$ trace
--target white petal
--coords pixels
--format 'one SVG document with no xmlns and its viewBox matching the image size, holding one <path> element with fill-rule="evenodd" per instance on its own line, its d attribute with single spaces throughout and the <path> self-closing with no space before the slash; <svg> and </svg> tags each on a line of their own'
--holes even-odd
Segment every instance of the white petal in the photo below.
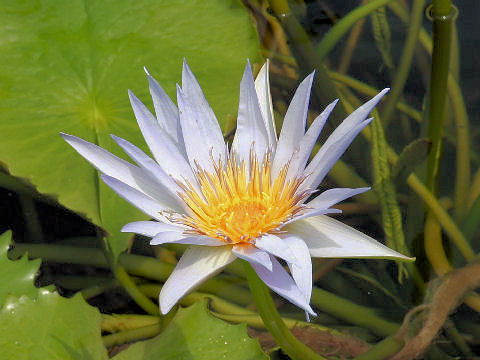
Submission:
<svg viewBox="0 0 480 360">
<path fill-rule="evenodd" d="M 272 256 L 270 255 L 273 267 L 271 272 L 264 267 L 251 262 L 251 265 L 262 280 L 269 288 L 295 305 L 303 309 L 311 315 L 316 316 L 316 314 L 312 309 L 306 300 L 304 295 L 287 272 L 284 269 L 278 261 Z"/>
<path fill-rule="evenodd" d="M 155 110 L 156 116 L 158 122 L 179 146 L 179 148 L 183 148 L 183 138 L 179 121 L 179 116 L 177 108 L 170 98 L 156 80 L 150 75 L 146 69 L 145 70 L 147 73 L 150 92 Z"/>
<path fill-rule="evenodd" d="M 284 228 L 289 233 L 294 234 L 302 238 L 309 248 L 311 256 L 315 257 L 336 258 L 379 258 L 399 260 L 413 260 L 389 248 L 370 237 L 336 220 L 324 215 L 305 219 L 292 223 Z"/>
<path fill-rule="evenodd" d="M 128 223 L 120 230 L 123 232 L 130 232 L 150 237 L 154 237 L 156 235 L 161 232 L 170 231 L 183 231 L 184 229 L 178 226 L 164 223 L 156 221 L 138 221 L 136 222 Z"/>
<path fill-rule="evenodd" d="M 294 222 L 298 221 L 302 219 L 308 218 L 320 215 L 333 214 L 338 214 L 342 213 L 342 211 L 338 209 L 332 208 L 327 209 L 321 208 L 318 209 L 314 208 L 312 209 L 308 209 L 304 211 L 301 215 L 298 215 L 284 223 L 281 227 L 282 228 L 287 225 Z"/>
<path fill-rule="evenodd" d="M 93 165 L 101 172 L 106 175 L 115 178 L 140 192 L 155 198 L 162 208 L 168 208 L 178 210 L 180 209 L 178 201 L 173 199 L 163 188 L 157 179 L 148 172 L 112 154 L 100 147 L 75 136 L 61 133 L 61 135 L 75 150 Z"/>
<path fill-rule="evenodd" d="M 327 106 L 321 114 L 316 117 L 299 143 L 290 162 L 287 174 L 287 180 L 297 177 L 302 173 L 317 141 L 319 135 L 325 123 L 338 101 L 338 99 Z"/>
<path fill-rule="evenodd" d="M 273 113 L 273 107 L 270 89 L 269 78 L 269 61 L 268 59 L 262 67 L 255 80 L 255 87 L 262 115 L 264 121 L 268 136 L 269 142 L 269 146 L 272 152 L 275 153 L 277 143 L 277 139 L 275 123 Z"/>
<path fill-rule="evenodd" d="M 230 246 L 217 247 L 199 246 L 191 246 L 186 250 L 170 276 L 163 286 L 160 293 L 159 300 L 160 307 L 162 314 L 168 313 L 173 306 L 187 293 L 220 271 L 226 266 L 236 259 L 236 256 L 232 254 Z"/>
<path fill-rule="evenodd" d="M 309 164 L 305 170 L 305 174 L 308 174 L 308 176 L 301 186 L 302 190 L 306 188 L 314 189 L 318 186 L 335 163 L 343 154 L 347 148 L 355 138 L 373 119 L 367 119 L 345 134 L 338 139 L 336 135 L 334 138 L 335 141 L 329 141 L 338 129 L 338 127 L 326 142 L 320 149 L 313 159 Z"/>
<path fill-rule="evenodd" d="M 232 145 L 232 153 L 236 155 L 239 162 L 245 161 L 247 166 L 249 165 L 250 153 L 253 147 L 254 154 L 261 163 L 268 148 L 269 142 L 269 137 L 260 108 L 249 60 L 240 84 L 240 90 L 239 107 L 237 121 L 237 127 L 234 139 Z"/>
<path fill-rule="evenodd" d="M 138 190 L 141 190 L 136 182 L 135 178 L 140 176 L 143 172 L 132 164 L 114 155 L 102 148 L 92 143 L 86 141 L 78 137 L 62 133 L 60 134 L 75 150 L 92 164 L 96 168 L 101 172 L 109 176 L 114 177 L 121 181 Z M 138 174 L 134 178 L 133 173 Z"/>
<path fill-rule="evenodd" d="M 150 242 L 151 245 L 160 245 L 165 243 L 186 244 L 191 245 L 214 246 L 225 246 L 226 244 L 225 242 L 218 239 L 200 235 L 196 236 L 185 235 L 183 231 L 179 233 L 177 231 L 177 236 L 172 232 L 171 234 L 165 233 L 157 234 Z"/>
<path fill-rule="evenodd" d="M 251 263 L 255 263 L 263 266 L 270 271 L 272 271 L 272 263 L 268 254 L 252 245 L 247 245 L 241 244 L 239 245 L 234 245 L 232 249 L 233 254 L 234 254 L 238 257 Z"/>
<path fill-rule="evenodd" d="M 289 248 L 283 240 L 279 237 L 275 235 L 267 234 L 255 240 L 255 246 L 260 249 L 265 251 L 286 261 L 295 261 L 295 259 L 291 253 Z"/>
<path fill-rule="evenodd" d="M 180 114 L 180 121 L 186 150 L 191 166 L 194 167 L 196 161 L 205 169 L 209 171 L 213 171 L 213 166 L 210 159 L 210 153 L 217 163 L 219 159 L 225 164 L 226 152 L 226 148 L 222 132 L 213 111 L 209 105 L 195 77 L 185 61 L 184 60 L 182 76 L 182 90 L 177 85 L 177 102 Z"/>
<path fill-rule="evenodd" d="M 183 233 L 183 229 L 180 231 L 167 231 L 156 234 L 150 241 L 150 245 L 159 245 L 167 243 L 172 243 L 184 238 L 185 236 Z"/>
<path fill-rule="evenodd" d="M 282 238 L 284 240 L 296 260 L 292 262 L 288 262 L 288 265 L 293 278 L 298 287 L 305 296 L 307 303 L 311 302 L 310 301 L 312 289 L 312 264 L 309 250 L 303 239 L 295 236 L 287 236 Z"/>
<path fill-rule="evenodd" d="M 369 186 L 364 188 L 354 188 L 356 189 L 348 188 L 336 188 L 327 190 L 323 192 L 307 204 L 310 207 L 317 209 L 327 209 L 336 204 L 346 199 L 351 197 L 362 193 L 367 191 L 371 189 Z"/>
<path fill-rule="evenodd" d="M 177 211 L 181 210 L 185 210 L 184 203 L 177 195 L 177 194 L 181 189 L 165 171 L 152 159 L 148 156 L 140 149 L 126 140 L 112 135 L 112 137 L 117 143 L 131 158 L 154 178 L 159 182 L 158 189 L 155 194 L 151 194 L 155 199 L 159 198 L 162 202 L 168 195 L 171 205 L 169 205 Z"/>
<path fill-rule="evenodd" d="M 195 182 L 193 173 L 186 159 L 177 145 L 174 141 L 158 123 L 148 109 L 133 93 L 129 91 L 129 95 L 132 107 L 134 111 L 140 129 L 156 161 L 160 164 L 166 173 L 178 179 L 185 178 L 193 183 Z"/>
<path fill-rule="evenodd" d="M 294 153 L 305 133 L 306 122 L 310 97 L 310 93 L 314 76 L 314 72 L 304 79 L 297 89 L 285 115 L 277 146 L 272 168 L 272 177 L 275 179 L 281 170 L 292 157 Z"/>
<path fill-rule="evenodd" d="M 180 112 L 180 121 L 186 150 L 191 167 L 195 169 L 197 165 L 209 172 L 214 172 L 212 157 L 216 164 L 220 160 L 225 164 L 226 150 L 226 146 L 222 136 L 221 139 L 216 136 L 216 128 L 211 126 L 209 122 L 205 119 L 203 114 L 198 112 L 195 105 L 188 99 L 177 84 L 177 101 Z"/>
<path fill-rule="evenodd" d="M 302 188 L 304 187 L 313 189 L 317 187 L 333 165 L 343 153 L 357 135 L 369 122 L 369 120 L 365 120 L 369 114 L 381 99 L 390 89 L 386 88 L 369 101 L 358 108 L 345 119 L 335 130 L 329 137 L 310 163 L 305 170 L 306 173 L 310 174 L 307 180 L 302 184 Z"/>
<path fill-rule="evenodd" d="M 102 180 L 110 187 L 120 196 L 135 206 L 146 214 L 159 221 L 165 220 L 161 213 L 161 212 L 169 209 L 159 203 L 143 193 L 116 179 L 112 177 L 105 175 L 101 175 Z"/>
</svg>

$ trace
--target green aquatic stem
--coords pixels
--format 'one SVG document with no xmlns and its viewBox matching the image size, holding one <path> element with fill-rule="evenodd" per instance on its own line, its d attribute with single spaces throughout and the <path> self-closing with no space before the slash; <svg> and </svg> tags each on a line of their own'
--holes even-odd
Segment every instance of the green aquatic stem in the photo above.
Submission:
<svg viewBox="0 0 480 360">
<path fill-rule="evenodd" d="M 416 0 L 413 2 L 409 24 L 407 38 L 402 53 L 392 84 L 392 89 L 386 101 L 384 109 L 382 113 L 382 121 L 385 128 L 387 127 L 391 119 L 402 94 L 408 76 L 410 72 L 412 61 L 418 40 L 418 35 L 422 24 L 425 2 L 425 0 Z"/>
<path fill-rule="evenodd" d="M 114 272 L 115 276 L 119 281 L 127 292 L 137 304 L 146 312 L 151 315 L 159 315 L 159 307 L 156 305 L 147 297 L 140 291 L 135 283 L 129 275 L 121 265 L 117 265 Z"/>
<path fill-rule="evenodd" d="M 340 296 L 331 293 L 317 287 L 313 287 L 311 303 L 318 309 L 322 311 L 330 314 L 349 323 L 361 326 L 369 329 L 378 335 L 383 336 L 393 335 L 399 329 L 399 324 L 386 320 L 379 316 L 374 309 L 357 304 Z"/>
<path fill-rule="evenodd" d="M 455 244 L 465 258 L 469 261 L 471 261 L 475 255 L 469 243 L 453 219 L 443 208 L 439 203 L 437 199 L 418 178 L 415 174 L 411 174 L 407 179 L 407 183 L 417 195 L 419 195 L 425 203 L 428 209 L 431 210 L 444 230 Z M 398 160 L 398 156 L 392 148 L 388 146 L 387 149 L 389 162 L 394 166 Z M 366 127 L 361 133 L 368 141 L 372 142 L 372 133 L 370 128 Z M 346 107 L 352 108 L 352 106 L 346 101 L 344 101 Z"/>
<path fill-rule="evenodd" d="M 477 230 L 480 226 L 480 194 L 473 203 L 469 211 L 461 228 L 463 233 L 468 240 L 473 240 L 475 234 Z"/>
<path fill-rule="evenodd" d="M 398 352 L 404 346 L 405 342 L 402 340 L 394 336 L 390 336 L 376 344 L 370 349 L 364 353 L 354 358 L 354 360 L 380 360 L 387 359 L 391 356 Z"/>
<path fill-rule="evenodd" d="M 348 75 L 333 71 L 329 71 L 328 73 L 331 79 L 340 83 L 346 85 L 350 88 L 368 96 L 372 97 L 376 95 L 381 91 L 360 81 Z M 403 113 L 407 115 L 419 123 L 422 122 L 422 116 L 420 112 L 407 104 L 403 102 L 398 101 L 396 105 L 396 109 Z"/>
<path fill-rule="evenodd" d="M 358 7 L 350 12 L 333 26 L 323 38 L 317 46 L 316 51 L 318 57 L 318 61 L 322 61 L 326 58 L 333 48 L 338 42 L 357 21 L 367 16 L 377 9 L 384 6 L 393 0 L 372 0 L 366 4 Z"/>
<path fill-rule="evenodd" d="M 103 344 L 107 347 L 111 347 L 117 345 L 135 341 L 148 339 L 153 337 L 157 335 L 162 331 L 160 322 L 159 324 L 151 325 L 139 328 L 117 332 L 117 333 L 107 335 L 102 337 Z"/>
<path fill-rule="evenodd" d="M 468 202 L 468 185 L 470 181 L 470 158 L 478 163 L 480 159 L 477 153 L 471 151 L 470 146 L 469 121 L 464 99 L 458 82 L 454 74 L 450 71 L 448 77 L 447 86 L 448 94 L 452 107 L 456 130 L 456 175 L 455 182 L 454 213 L 457 221 L 461 221 L 465 213 L 465 203 Z M 407 11 L 397 2 L 391 2 L 388 6 L 404 23 L 408 23 L 409 19 Z M 427 52 L 431 53 L 433 47 L 432 40 L 428 33 L 422 28 L 419 34 L 419 41 L 422 46 Z M 451 140 L 450 134 L 447 134 L 447 139 Z"/>
<path fill-rule="evenodd" d="M 290 331 L 282 320 L 275 306 L 269 290 L 255 272 L 248 262 L 244 262 L 246 276 L 256 305 L 259 313 L 266 327 L 275 340 L 280 346 L 285 353 L 295 360 L 326 360 L 325 358 L 316 353 L 296 338 Z"/>
<path fill-rule="evenodd" d="M 14 248 L 10 253 L 10 258 L 17 258 L 28 252 L 30 258 L 41 258 L 45 261 L 76 264 L 89 265 L 104 268 L 111 268 L 106 260 L 102 250 L 95 248 L 39 244 L 28 244 L 16 243 Z M 123 253 L 119 255 L 118 262 L 129 274 L 140 276 L 145 278 L 162 282 L 166 281 L 173 269 L 174 265 L 165 263 L 151 257 Z M 242 304 L 248 304 L 252 300 L 249 291 L 243 287 L 237 286 L 219 276 L 204 282 L 200 288 L 204 291 L 214 293 L 233 301 Z"/>
<path fill-rule="evenodd" d="M 446 100 L 450 53 L 451 31 L 454 11 L 449 0 L 443 1 L 433 1 L 432 13 L 433 23 L 433 36 L 432 65 L 431 69 L 429 114 L 428 135 L 432 142 L 432 148 L 428 158 L 427 171 L 427 180 L 426 184 L 429 190 L 435 194 L 442 149 L 442 139 L 444 130 L 445 118 L 445 104 Z"/>
<path fill-rule="evenodd" d="M 102 318 L 101 327 L 102 331 L 112 333 L 120 331 L 130 330 L 147 326 L 156 325 L 161 322 L 161 318 L 158 316 L 145 315 L 131 314 L 115 314 L 111 315 L 105 314 L 101 314 Z"/>
<path fill-rule="evenodd" d="M 294 54 L 300 70 L 307 71 L 316 70 L 315 82 L 322 86 L 313 86 L 312 93 L 312 97 L 320 104 L 328 104 L 338 98 L 336 87 L 330 79 L 325 66 L 315 50 L 307 33 L 298 20 L 291 11 L 287 1 L 285 0 L 270 0 L 271 8 L 278 18 L 286 33 L 291 40 L 289 44 Z M 347 115 L 342 103 L 338 103 L 331 116 L 332 120 L 339 119 L 344 119 Z"/>
</svg>

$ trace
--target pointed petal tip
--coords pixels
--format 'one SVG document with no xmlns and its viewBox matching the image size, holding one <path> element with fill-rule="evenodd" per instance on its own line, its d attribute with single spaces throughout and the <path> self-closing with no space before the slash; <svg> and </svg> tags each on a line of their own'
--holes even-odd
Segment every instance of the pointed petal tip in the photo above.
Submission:
<svg viewBox="0 0 480 360">
<path fill-rule="evenodd" d="M 144 66 L 143 69 L 146 74 L 146 75 L 150 77 L 151 76 L 149 71 L 148 70 L 146 66 Z"/>
</svg>

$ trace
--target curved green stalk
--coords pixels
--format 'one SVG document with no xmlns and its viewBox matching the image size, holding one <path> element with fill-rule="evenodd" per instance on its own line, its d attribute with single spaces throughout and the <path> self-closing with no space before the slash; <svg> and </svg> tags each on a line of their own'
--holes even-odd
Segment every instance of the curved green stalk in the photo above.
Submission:
<svg viewBox="0 0 480 360">
<path fill-rule="evenodd" d="M 348 75 L 333 71 L 329 71 L 328 73 L 332 80 L 337 81 L 348 86 L 350 88 L 368 96 L 372 97 L 378 94 L 379 90 L 360 81 Z M 396 109 L 402 112 L 418 122 L 422 122 L 422 114 L 417 110 L 405 103 L 399 101 L 396 104 Z"/>
<path fill-rule="evenodd" d="M 435 194 L 441 154 L 442 148 L 442 139 L 444 130 L 445 114 L 444 115 L 449 67 L 451 31 L 454 11 L 449 0 L 435 0 L 433 3 L 432 15 L 433 19 L 433 40 L 432 61 L 430 91 L 429 120 L 428 135 L 432 142 L 432 148 L 428 158 L 427 169 L 427 186 L 430 191 Z"/>
<path fill-rule="evenodd" d="M 130 330 L 121 331 L 113 334 L 107 335 L 102 337 L 103 344 L 107 347 L 111 347 L 116 345 L 134 341 L 147 339 L 153 337 L 157 335 L 161 332 L 161 324 L 150 325 L 143 327 Z"/>
<path fill-rule="evenodd" d="M 451 102 L 456 131 L 456 170 L 455 187 L 454 210 L 455 217 L 458 222 L 462 220 L 466 210 L 465 203 L 467 203 L 469 198 L 468 191 L 468 185 L 470 181 L 470 158 L 477 162 L 480 160 L 477 154 L 471 151 L 470 147 L 468 115 L 462 93 L 454 72 L 450 71 L 448 77 L 447 85 L 448 95 Z M 408 14 L 404 8 L 397 2 L 391 2 L 388 6 L 404 23 L 408 23 L 409 19 Z M 419 42 L 427 52 L 432 52 L 432 40 L 426 31 L 422 28 L 419 34 Z M 450 134 L 447 134 L 447 138 L 451 141 Z"/>
<path fill-rule="evenodd" d="M 137 304 L 144 310 L 148 313 L 152 315 L 159 315 L 159 307 L 156 305 L 147 297 L 140 291 L 134 281 L 130 277 L 123 267 L 119 265 L 117 265 L 114 273 L 116 277 L 128 293 Z"/>
<path fill-rule="evenodd" d="M 374 309 L 359 305 L 344 298 L 313 286 L 311 303 L 317 308 L 347 322 L 367 328 L 371 330 L 375 333 L 382 336 L 394 335 L 400 326 L 397 324 L 384 319 L 377 315 Z"/>
<path fill-rule="evenodd" d="M 296 338 L 289 330 L 281 318 L 275 306 L 269 290 L 265 284 L 260 279 L 248 262 L 244 262 L 246 276 L 256 305 L 259 313 L 267 329 L 285 353 L 295 360 L 326 360 L 325 358 L 316 353 Z"/>
<path fill-rule="evenodd" d="M 399 339 L 393 336 L 386 338 L 373 346 L 373 347 L 361 355 L 354 358 L 354 360 L 381 360 L 389 358 L 396 353 L 401 350 L 404 345 L 404 340 Z"/>
<path fill-rule="evenodd" d="M 350 12 L 333 26 L 323 38 L 318 45 L 316 49 L 319 61 L 322 62 L 345 33 L 346 34 L 351 27 L 359 20 L 367 16 L 377 9 L 388 4 L 391 0 L 372 0 L 366 4 L 358 7 Z"/>
<path fill-rule="evenodd" d="M 327 71 L 316 51 L 314 50 L 309 37 L 305 30 L 296 18 L 291 12 L 287 0 L 270 0 L 271 8 L 281 23 L 286 33 L 291 40 L 290 45 L 292 53 L 296 53 L 296 60 L 301 70 L 306 71 L 316 70 L 316 77 L 315 82 L 322 86 L 313 86 L 312 93 L 313 98 L 319 103 L 327 104 L 335 100 L 338 96 L 335 86 L 328 76 Z M 340 102 L 336 107 L 332 115 L 332 119 L 344 118 L 348 115 Z"/>
<path fill-rule="evenodd" d="M 415 0 L 412 7 L 407 37 L 398 66 L 396 70 L 394 79 L 392 85 L 392 90 L 387 98 L 382 116 L 382 120 L 384 127 L 387 127 L 391 119 L 401 95 L 402 95 L 407 78 L 410 71 L 412 60 L 418 40 L 418 36 L 421 26 L 423 18 L 423 13 L 425 4 L 425 0 Z"/>
</svg>

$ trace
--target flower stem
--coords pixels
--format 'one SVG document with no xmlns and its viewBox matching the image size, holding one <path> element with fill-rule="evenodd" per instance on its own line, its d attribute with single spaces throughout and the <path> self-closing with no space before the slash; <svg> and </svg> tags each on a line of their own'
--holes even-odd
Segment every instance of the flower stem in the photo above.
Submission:
<svg viewBox="0 0 480 360">
<path fill-rule="evenodd" d="M 153 337 L 159 334 L 161 330 L 161 326 L 159 322 L 159 324 L 151 325 L 143 327 L 130 330 L 122 331 L 113 334 L 107 335 L 102 337 L 103 342 L 106 347 L 111 347 L 119 344 L 123 344 L 128 342 L 132 342 L 136 340 L 142 340 Z"/>
<path fill-rule="evenodd" d="M 403 92 L 406 80 L 410 71 L 412 60 L 418 40 L 418 36 L 422 23 L 425 0 L 415 0 L 412 6 L 407 38 L 405 43 L 395 76 L 392 85 L 392 89 L 386 101 L 382 117 L 383 126 L 386 128 L 388 125 L 396 108 L 398 102 Z"/>
<path fill-rule="evenodd" d="M 260 315 L 267 329 L 285 353 L 295 360 L 306 360 L 310 359 L 315 360 L 325 360 L 325 358 L 316 353 L 296 338 L 289 330 L 281 318 L 275 306 L 269 290 L 266 285 L 262 282 L 248 262 L 244 262 L 246 276 L 256 305 Z"/>
<path fill-rule="evenodd" d="M 118 264 L 115 269 L 115 275 L 125 289 L 135 302 L 144 310 L 149 314 L 154 315 L 159 315 L 159 308 L 147 297 L 140 291 L 134 281 L 130 277 L 123 267 Z"/>
<path fill-rule="evenodd" d="M 354 360 L 381 360 L 386 359 L 398 352 L 404 345 L 404 341 L 393 336 L 386 338 L 375 345 L 370 349 L 361 355 L 354 358 Z"/>
<path fill-rule="evenodd" d="M 372 0 L 366 4 L 358 7 L 350 12 L 333 26 L 323 38 L 319 44 L 316 50 L 319 57 L 318 61 L 323 61 L 344 34 L 359 20 L 367 16 L 374 11 L 392 1 L 393 0 Z"/>
<path fill-rule="evenodd" d="M 376 314 L 374 309 L 362 306 L 352 302 L 344 298 L 321 289 L 317 287 L 313 287 L 312 294 L 312 304 L 317 308 L 347 322 L 364 327 L 368 328 L 378 335 L 385 336 L 394 334 L 398 330 L 399 325 L 393 322 L 391 322 L 380 317 Z"/>
<path fill-rule="evenodd" d="M 429 121 L 428 135 L 432 142 L 432 148 L 428 160 L 427 181 L 426 185 L 431 192 L 435 194 L 436 183 L 438 175 L 440 159 L 442 150 L 442 139 L 444 130 L 445 114 L 445 104 L 447 89 L 447 83 L 449 71 L 449 65 L 451 34 L 454 10 L 449 0 L 437 0 L 433 2 L 432 14 L 433 20 L 433 41 L 432 60 L 430 90 Z"/>
</svg>

